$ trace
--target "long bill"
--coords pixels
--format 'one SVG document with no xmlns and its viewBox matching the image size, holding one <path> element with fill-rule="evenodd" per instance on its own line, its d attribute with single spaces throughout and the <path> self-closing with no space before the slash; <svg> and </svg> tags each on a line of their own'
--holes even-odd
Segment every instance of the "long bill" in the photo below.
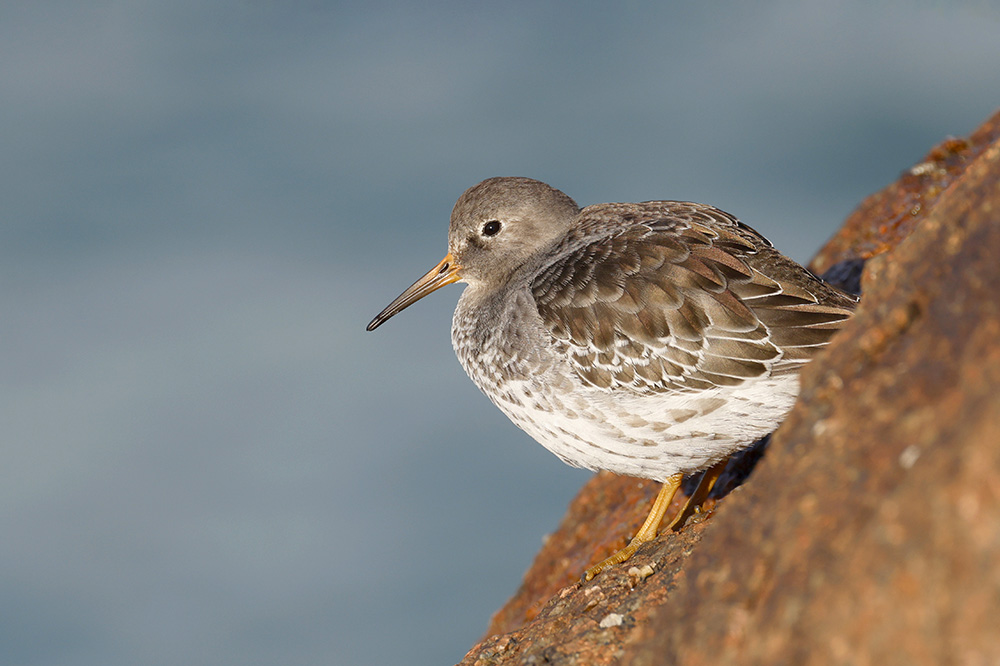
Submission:
<svg viewBox="0 0 1000 666">
<path fill-rule="evenodd" d="M 365 330 L 372 331 L 393 316 L 425 296 L 442 287 L 460 280 L 458 272 L 461 267 L 453 261 L 452 255 L 448 253 L 436 266 L 409 287 L 393 301 L 368 324 Z"/>
</svg>

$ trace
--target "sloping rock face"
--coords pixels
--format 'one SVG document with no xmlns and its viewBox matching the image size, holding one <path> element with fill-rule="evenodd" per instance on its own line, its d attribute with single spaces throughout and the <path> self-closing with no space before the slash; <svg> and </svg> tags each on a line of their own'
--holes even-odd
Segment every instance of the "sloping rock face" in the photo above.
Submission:
<svg viewBox="0 0 1000 666">
<path fill-rule="evenodd" d="M 1000 664 L 1000 113 L 967 140 L 949 139 L 891 187 L 867 199 L 815 261 L 813 268 L 823 271 L 841 260 L 874 257 L 865 267 L 863 302 L 851 323 L 804 372 L 802 396 L 746 482 L 707 512 L 696 516 L 679 532 L 661 535 L 626 563 L 582 584 L 577 578 L 586 566 L 621 546 L 641 522 L 658 487 L 651 482 L 599 473 L 582 489 L 557 532 L 545 544 L 515 597 L 493 618 L 488 637 L 471 649 L 462 664 Z"/>
<path fill-rule="evenodd" d="M 896 182 L 866 199 L 847 219 L 840 230 L 813 259 L 810 267 L 821 275 L 838 262 L 860 257 L 866 259 L 891 249 L 908 236 L 933 210 L 939 198 L 958 180 L 964 175 L 967 167 L 1000 138 L 1000 112 L 989 119 L 968 138 L 949 138 L 931 150 L 921 162 L 904 172 Z"/>
</svg>

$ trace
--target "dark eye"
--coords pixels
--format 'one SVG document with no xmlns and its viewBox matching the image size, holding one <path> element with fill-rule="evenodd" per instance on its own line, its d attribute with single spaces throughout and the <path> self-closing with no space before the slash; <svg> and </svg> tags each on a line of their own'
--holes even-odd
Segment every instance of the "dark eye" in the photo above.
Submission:
<svg viewBox="0 0 1000 666">
<path fill-rule="evenodd" d="M 501 229 L 501 225 L 500 221 L 496 220 L 489 220 L 483 225 L 482 232 L 483 235 L 489 237 L 495 236 Z"/>
</svg>

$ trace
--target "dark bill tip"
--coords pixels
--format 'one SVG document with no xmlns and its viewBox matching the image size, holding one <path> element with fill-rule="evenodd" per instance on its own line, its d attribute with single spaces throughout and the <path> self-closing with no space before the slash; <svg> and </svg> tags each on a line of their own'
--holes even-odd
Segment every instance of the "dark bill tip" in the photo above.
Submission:
<svg viewBox="0 0 1000 666">
<path fill-rule="evenodd" d="M 367 325 L 366 330 L 373 331 L 396 314 L 435 290 L 459 280 L 458 271 L 460 267 L 454 262 L 449 253 L 441 262 L 414 283 L 394 300 Z"/>
</svg>

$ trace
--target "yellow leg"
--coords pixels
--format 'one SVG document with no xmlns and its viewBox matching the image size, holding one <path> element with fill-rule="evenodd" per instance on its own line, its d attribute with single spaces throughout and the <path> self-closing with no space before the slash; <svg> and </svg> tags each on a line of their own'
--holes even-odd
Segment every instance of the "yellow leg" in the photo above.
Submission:
<svg viewBox="0 0 1000 666">
<path fill-rule="evenodd" d="M 683 479 L 683 473 L 678 473 L 671 476 L 662 486 L 644 523 L 629 544 L 606 559 L 588 569 L 584 575 L 584 580 L 588 581 L 605 569 L 623 562 L 630 558 L 641 545 L 655 538 L 660 523 Z"/>
<path fill-rule="evenodd" d="M 728 463 L 728 458 L 703 472 L 694 491 L 666 528 L 667 531 L 682 526 L 685 520 L 706 500 L 712 489 Z"/>
<path fill-rule="evenodd" d="M 588 581 L 605 569 L 624 562 L 630 558 L 640 546 L 656 537 L 658 527 L 663 518 L 683 480 L 683 474 L 679 473 L 670 477 L 663 484 L 645 521 L 629 544 L 606 559 L 588 569 L 584 575 L 584 580 Z M 669 530 L 680 527 L 693 510 L 705 500 L 724 469 L 728 461 L 724 460 L 702 473 L 696 489 L 666 527 Z"/>
</svg>

